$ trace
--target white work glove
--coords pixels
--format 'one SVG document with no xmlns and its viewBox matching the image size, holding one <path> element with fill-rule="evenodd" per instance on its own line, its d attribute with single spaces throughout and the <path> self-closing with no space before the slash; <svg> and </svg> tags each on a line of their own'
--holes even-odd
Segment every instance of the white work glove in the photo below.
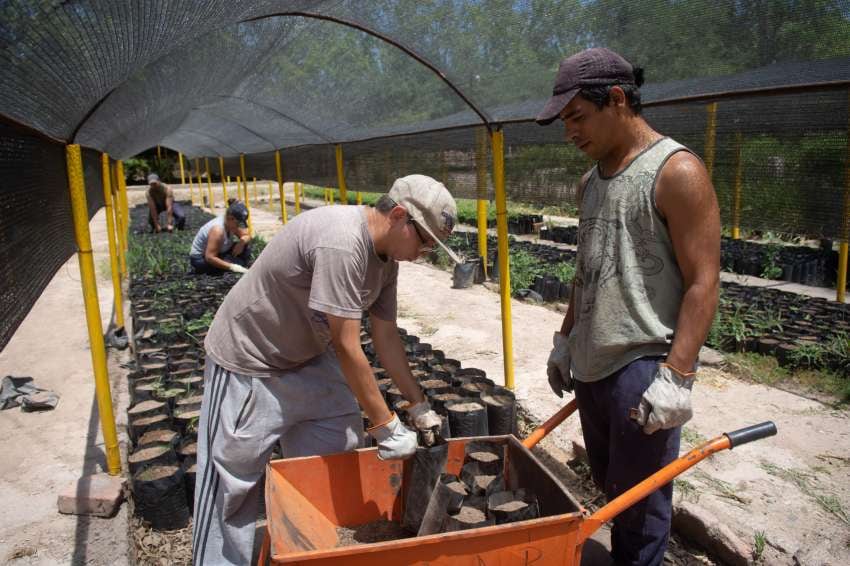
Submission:
<svg viewBox="0 0 850 566">
<path fill-rule="evenodd" d="M 547 364 L 547 372 L 549 385 L 555 394 L 562 398 L 564 392 L 571 392 L 573 389 L 573 383 L 570 371 L 570 358 L 567 343 L 567 337 L 559 332 L 555 332 L 553 336 L 553 348 L 550 354 Z"/>
<path fill-rule="evenodd" d="M 366 431 L 377 441 L 378 447 L 378 458 L 383 460 L 406 459 L 414 454 L 417 446 L 417 434 L 410 430 L 403 425 L 396 414 L 393 414 L 392 418 L 388 423 L 370 428 Z"/>
<path fill-rule="evenodd" d="M 665 363 L 659 363 L 658 368 L 652 382 L 643 395 L 637 409 L 632 409 L 631 417 L 641 425 L 645 434 L 651 434 L 660 429 L 668 429 L 681 426 L 691 419 L 692 413 L 690 395 L 694 380 L 695 372 L 682 374 Z"/>
<path fill-rule="evenodd" d="M 442 426 L 442 421 L 439 415 L 431 409 L 430 403 L 426 400 L 412 406 L 408 409 L 408 413 L 414 426 L 423 433 L 423 441 L 426 446 L 431 446 L 435 443 L 436 437 L 436 433 L 439 432 Z"/>
<path fill-rule="evenodd" d="M 248 273 L 248 269 L 240 265 L 235 263 L 231 263 L 229 266 L 229 270 L 233 272 L 243 274 Z"/>
</svg>

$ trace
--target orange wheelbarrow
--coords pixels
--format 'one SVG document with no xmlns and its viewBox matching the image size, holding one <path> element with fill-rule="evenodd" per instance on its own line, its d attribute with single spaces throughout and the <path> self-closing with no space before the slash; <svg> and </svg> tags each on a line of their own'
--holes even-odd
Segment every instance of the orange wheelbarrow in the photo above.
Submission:
<svg viewBox="0 0 850 566">
<path fill-rule="evenodd" d="M 540 518 L 461 531 L 351 546 L 338 547 L 337 527 L 354 527 L 382 519 L 398 521 L 402 518 L 404 462 L 378 460 L 375 447 L 331 455 L 277 460 L 268 463 L 266 479 L 267 530 L 258 563 L 321 566 L 466 565 L 470 566 L 528 564 L 568 566 L 580 564 L 583 544 L 602 525 L 713 453 L 776 434 L 775 424 L 767 422 L 722 435 L 693 449 L 593 513 L 588 512 L 529 450 L 577 409 L 573 400 L 521 442 L 514 435 L 449 439 L 447 473 L 457 474 L 463 464 L 465 443 L 472 440 L 487 440 L 505 445 L 505 477 L 507 488 L 530 487 L 536 493 L 540 507 Z"/>
</svg>

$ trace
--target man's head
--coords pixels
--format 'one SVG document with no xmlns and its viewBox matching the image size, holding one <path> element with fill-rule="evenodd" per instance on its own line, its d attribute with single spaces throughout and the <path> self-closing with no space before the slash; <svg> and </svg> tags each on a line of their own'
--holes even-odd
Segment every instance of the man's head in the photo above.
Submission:
<svg viewBox="0 0 850 566">
<path fill-rule="evenodd" d="M 396 180 L 387 194 L 382 196 L 376 205 L 377 210 L 388 217 L 393 235 L 389 242 L 388 255 L 399 260 L 412 260 L 440 245 L 453 261 L 461 263 L 460 258 L 442 242 L 452 233 L 457 220 L 457 210 L 455 200 L 443 184 L 428 176 L 413 174 Z"/>
<path fill-rule="evenodd" d="M 237 228 L 243 228 L 247 227 L 247 222 L 249 213 L 247 207 L 241 202 L 237 200 L 230 204 L 227 209 L 225 217 L 225 223 L 229 232 L 235 232 Z"/>
<path fill-rule="evenodd" d="M 543 126 L 559 118 L 565 122 L 567 140 L 575 143 L 578 148 L 593 158 L 599 159 L 611 141 L 605 138 L 618 135 L 623 129 L 618 121 L 632 118 L 640 113 L 641 105 L 639 88 L 643 81 L 643 70 L 633 66 L 620 55 L 605 48 L 592 48 L 564 59 L 560 64 L 552 96 L 537 117 L 537 122 Z"/>
<path fill-rule="evenodd" d="M 152 186 L 160 183 L 160 179 L 156 173 L 150 173 L 147 178 L 147 180 L 148 184 Z"/>
</svg>

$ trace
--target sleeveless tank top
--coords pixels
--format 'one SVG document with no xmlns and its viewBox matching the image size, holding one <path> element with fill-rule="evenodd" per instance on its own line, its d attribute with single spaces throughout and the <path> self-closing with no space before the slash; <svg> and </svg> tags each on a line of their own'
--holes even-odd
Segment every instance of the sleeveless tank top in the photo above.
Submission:
<svg viewBox="0 0 850 566">
<path fill-rule="evenodd" d="M 233 247 L 234 243 L 231 237 L 227 234 L 224 222 L 226 217 L 222 216 L 218 216 L 204 224 L 198 231 L 192 243 L 190 254 L 191 257 L 201 258 L 204 257 L 208 242 L 210 229 L 217 225 L 222 229 L 223 235 L 218 254 L 220 256 L 225 254 Z"/>
<path fill-rule="evenodd" d="M 568 340 L 573 374 L 578 381 L 589 382 L 601 380 L 634 360 L 646 356 L 664 355 L 669 352 L 683 293 L 683 282 L 666 224 L 655 205 L 655 184 L 659 172 L 672 154 L 688 149 L 669 138 L 662 138 L 641 153 L 619 173 L 609 178 L 601 177 L 598 165 L 593 169 L 583 192 L 580 215 L 574 297 L 574 324 Z"/>
</svg>

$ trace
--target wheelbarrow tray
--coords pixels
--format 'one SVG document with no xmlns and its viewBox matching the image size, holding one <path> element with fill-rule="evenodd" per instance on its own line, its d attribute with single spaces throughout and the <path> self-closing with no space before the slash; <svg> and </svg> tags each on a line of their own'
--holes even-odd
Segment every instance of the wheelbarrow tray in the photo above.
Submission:
<svg viewBox="0 0 850 566">
<path fill-rule="evenodd" d="M 579 527 L 585 515 L 581 506 L 557 478 L 513 435 L 450 439 L 446 469 L 448 473 L 459 474 L 464 458 L 464 447 L 468 441 L 493 441 L 505 447 L 505 480 L 507 489 L 530 488 L 538 497 L 541 518 L 462 531 L 341 547 L 337 547 L 336 527 L 354 527 L 382 519 L 401 522 L 407 462 L 378 460 L 375 447 L 331 455 L 276 460 L 269 463 L 266 478 L 266 502 L 271 560 L 277 564 L 341 565 L 383 565 L 438 564 L 453 565 L 532 564 L 574 565 L 578 555 Z"/>
</svg>

